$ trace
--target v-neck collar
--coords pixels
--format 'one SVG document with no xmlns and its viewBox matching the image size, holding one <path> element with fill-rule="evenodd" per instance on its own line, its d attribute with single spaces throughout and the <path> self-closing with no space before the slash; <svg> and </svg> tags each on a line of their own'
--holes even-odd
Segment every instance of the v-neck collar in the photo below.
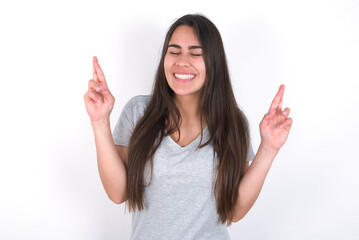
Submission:
<svg viewBox="0 0 359 240">
<path fill-rule="evenodd" d="M 201 132 L 194 140 L 185 146 L 183 147 L 179 145 L 179 144 L 175 142 L 170 135 L 166 136 L 165 138 L 170 146 L 171 146 L 175 149 L 179 151 L 183 151 L 189 149 L 193 147 L 197 147 L 199 144 L 201 137 Z M 208 140 L 207 137 L 208 128 L 206 124 L 202 132 L 203 134 L 202 143 L 204 143 Z"/>
</svg>

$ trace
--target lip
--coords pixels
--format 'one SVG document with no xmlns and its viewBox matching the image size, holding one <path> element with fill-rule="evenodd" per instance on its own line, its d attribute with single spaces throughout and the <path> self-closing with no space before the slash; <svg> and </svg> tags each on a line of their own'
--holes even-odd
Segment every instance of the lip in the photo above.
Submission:
<svg viewBox="0 0 359 240">
<path fill-rule="evenodd" d="M 197 74 L 185 72 L 176 72 L 172 74 L 175 80 L 181 82 L 188 82 L 192 81 L 197 78 Z M 183 74 L 181 75 L 191 74 L 195 76 L 194 78 L 190 79 L 181 79 L 176 77 L 175 74 Z"/>
</svg>

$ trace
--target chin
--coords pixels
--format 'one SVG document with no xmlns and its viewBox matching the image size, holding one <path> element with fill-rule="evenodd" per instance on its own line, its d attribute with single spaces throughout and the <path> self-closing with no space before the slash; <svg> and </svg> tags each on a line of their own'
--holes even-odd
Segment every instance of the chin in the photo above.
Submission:
<svg viewBox="0 0 359 240">
<path fill-rule="evenodd" d="M 168 83 L 169 87 L 171 88 L 175 95 L 182 96 L 188 96 L 192 95 L 194 96 L 199 95 L 199 94 L 201 90 L 201 86 L 197 86 L 199 85 L 194 83 L 196 82 L 188 83 L 181 83 L 173 79 L 171 79 Z"/>
<path fill-rule="evenodd" d="M 200 92 L 199 90 L 197 91 L 190 91 L 186 90 L 188 91 L 182 90 L 174 90 L 174 94 L 178 96 L 199 96 Z"/>
</svg>

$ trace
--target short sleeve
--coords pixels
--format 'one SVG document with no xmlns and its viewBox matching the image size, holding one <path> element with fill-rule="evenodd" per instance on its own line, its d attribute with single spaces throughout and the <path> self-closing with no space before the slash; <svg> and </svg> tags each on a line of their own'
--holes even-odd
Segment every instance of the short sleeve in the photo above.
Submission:
<svg viewBox="0 0 359 240">
<path fill-rule="evenodd" d="M 247 161 L 253 161 L 253 160 L 255 156 L 252 146 L 250 139 L 249 140 L 249 144 L 247 156 Z M 246 116 L 242 111 L 244 118 L 245 116 L 245 118 L 247 122 L 249 121 L 248 120 Z M 249 127 L 249 123 L 248 123 L 248 127 Z"/>
<path fill-rule="evenodd" d="M 253 160 L 255 155 L 252 147 L 251 143 L 249 143 L 248 155 L 247 156 L 247 161 L 252 161 Z"/>
<path fill-rule="evenodd" d="M 121 145 L 127 147 L 129 146 L 129 141 L 133 131 L 135 125 L 134 120 L 134 98 L 131 98 L 126 104 L 122 110 L 122 111 L 113 131 L 113 137 L 115 145 Z"/>
</svg>

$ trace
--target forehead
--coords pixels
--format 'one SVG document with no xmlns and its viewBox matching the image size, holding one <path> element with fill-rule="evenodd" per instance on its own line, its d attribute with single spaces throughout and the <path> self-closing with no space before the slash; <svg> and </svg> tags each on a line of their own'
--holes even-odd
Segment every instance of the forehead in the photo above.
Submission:
<svg viewBox="0 0 359 240">
<path fill-rule="evenodd" d="M 193 28 L 188 26 L 182 25 L 178 27 L 177 27 L 173 33 L 169 42 L 169 44 L 176 44 L 182 46 L 187 46 L 200 45 L 196 34 Z"/>
</svg>

